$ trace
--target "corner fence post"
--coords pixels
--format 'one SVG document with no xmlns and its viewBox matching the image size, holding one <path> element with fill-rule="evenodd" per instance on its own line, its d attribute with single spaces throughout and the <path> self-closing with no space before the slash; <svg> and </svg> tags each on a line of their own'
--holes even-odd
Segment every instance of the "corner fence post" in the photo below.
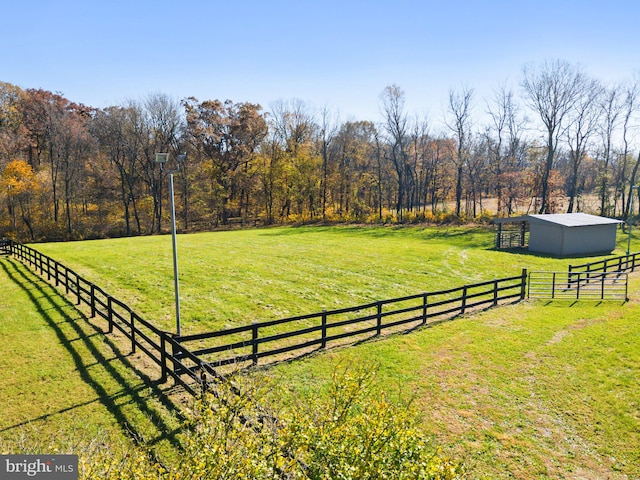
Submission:
<svg viewBox="0 0 640 480">
<path fill-rule="evenodd" d="M 528 273 L 526 268 L 522 268 L 521 281 L 521 285 L 520 300 L 524 300 L 525 299 L 527 283 L 527 273 Z"/>
<path fill-rule="evenodd" d="M 200 366 L 200 375 L 201 391 L 203 395 L 207 392 L 209 388 L 208 383 L 207 375 L 205 370 L 202 366 L 202 363 Z"/>
</svg>

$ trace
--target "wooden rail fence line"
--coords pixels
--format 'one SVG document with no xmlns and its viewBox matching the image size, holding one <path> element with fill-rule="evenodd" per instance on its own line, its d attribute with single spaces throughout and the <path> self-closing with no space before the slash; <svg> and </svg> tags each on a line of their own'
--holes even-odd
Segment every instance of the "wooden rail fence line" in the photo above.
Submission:
<svg viewBox="0 0 640 480">
<path fill-rule="evenodd" d="M 107 321 L 107 333 L 113 333 L 116 329 L 130 341 L 130 349 L 133 354 L 139 349 L 161 369 L 160 381 L 164 383 L 170 377 L 194 397 L 208 388 L 210 379 L 223 380 L 222 376 L 204 361 L 186 349 L 177 341 L 172 333 L 161 330 L 138 315 L 132 308 L 106 292 L 98 286 L 86 280 L 71 269 L 32 248 L 10 240 L 0 240 L 0 253 L 10 254 L 27 266 L 31 267 L 35 272 L 57 287 L 64 288 L 65 293 L 76 299 L 76 305 L 85 304 L 89 307 L 91 318 L 98 316 Z"/>
<path fill-rule="evenodd" d="M 578 265 L 569 265 L 569 273 L 583 272 L 587 273 L 598 272 L 608 273 L 609 272 L 633 272 L 640 263 L 640 253 L 636 252 L 625 255 L 599 261 Z"/>
<path fill-rule="evenodd" d="M 521 300 L 525 298 L 527 273 L 524 269 L 521 275 L 493 280 L 435 292 L 428 292 L 351 307 L 319 312 L 282 319 L 260 322 L 218 331 L 177 337 L 181 345 L 189 344 L 192 354 L 207 359 L 207 363 L 216 368 L 231 365 L 236 366 L 248 363 L 256 366 L 260 359 L 278 356 L 291 352 L 316 348 L 323 349 L 330 343 L 336 344 L 341 340 L 353 337 L 365 338 L 381 335 L 383 331 L 409 325 L 413 327 L 424 325 L 431 319 L 440 319 L 462 314 L 479 307 L 491 307 L 508 300 Z"/>
</svg>

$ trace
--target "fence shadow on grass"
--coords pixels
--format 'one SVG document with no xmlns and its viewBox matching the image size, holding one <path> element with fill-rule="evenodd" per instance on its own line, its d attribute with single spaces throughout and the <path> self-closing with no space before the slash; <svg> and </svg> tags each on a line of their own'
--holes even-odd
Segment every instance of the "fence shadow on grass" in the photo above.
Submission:
<svg viewBox="0 0 640 480">
<path fill-rule="evenodd" d="M 178 415 L 180 410 L 163 393 L 154 382 L 127 359 L 127 354 L 123 354 L 118 345 L 105 336 L 98 326 L 89 321 L 87 317 L 53 287 L 37 277 L 17 260 L 3 259 L 0 264 L 6 276 L 26 293 L 37 311 L 55 333 L 60 342 L 69 353 L 81 378 L 92 388 L 98 398 L 87 402 L 80 402 L 67 408 L 35 418 L 5 428 L 4 431 L 27 425 L 38 420 L 43 420 L 57 413 L 63 413 L 87 405 L 99 400 L 113 416 L 124 433 L 137 442 L 143 441 L 146 445 L 154 445 L 166 441 L 176 448 L 181 448 L 177 436 L 179 428 L 171 428 L 166 419 L 169 414 Z M 151 435 L 138 427 L 138 421 L 125 411 L 125 407 L 133 404 L 135 408 L 155 428 Z M 98 377 L 92 375 L 92 368 L 98 364 L 119 389 L 117 393 L 111 395 Z M 142 381 L 135 385 L 113 365 L 114 361 L 121 362 L 128 371 L 133 371 Z M 87 363 L 80 352 L 80 348 L 86 348 L 95 362 Z M 52 311 L 65 321 L 59 322 L 53 318 Z M 149 400 L 153 400 L 160 404 L 152 404 Z"/>
</svg>

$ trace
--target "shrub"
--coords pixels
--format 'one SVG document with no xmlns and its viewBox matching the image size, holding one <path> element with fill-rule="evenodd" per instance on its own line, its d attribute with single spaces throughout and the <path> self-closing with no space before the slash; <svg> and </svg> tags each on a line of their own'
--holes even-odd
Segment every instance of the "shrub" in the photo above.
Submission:
<svg viewBox="0 0 640 480">
<path fill-rule="evenodd" d="M 58 453 L 77 453 L 80 458 L 80 479 L 133 480 L 168 479 L 173 480 L 258 479 L 330 479 L 358 480 L 375 479 L 458 479 L 463 475 L 462 465 L 442 457 L 431 441 L 419 430 L 416 416 L 408 402 L 392 402 L 375 389 L 375 371 L 369 368 L 347 369 L 336 368 L 326 394 L 307 402 L 298 397 L 275 413 L 264 408 L 267 399 L 280 394 L 262 378 L 242 382 L 241 395 L 235 394 L 227 384 L 218 385 L 216 391 L 198 400 L 181 436 L 183 450 L 169 459 L 157 459 L 145 445 L 132 445 L 125 447 L 117 442 L 95 439 L 80 446 L 62 442 L 60 448 L 49 445 L 48 450 Z"/>
</svg>

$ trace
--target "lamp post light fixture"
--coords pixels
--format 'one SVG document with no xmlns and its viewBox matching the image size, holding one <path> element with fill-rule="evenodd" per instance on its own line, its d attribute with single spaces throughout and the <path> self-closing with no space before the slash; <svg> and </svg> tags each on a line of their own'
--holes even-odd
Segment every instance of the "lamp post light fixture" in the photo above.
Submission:
<svg viewBox="0 0 640 480">
<path fill-rule="evenodd" d="M 626 254 L 627 256 L 630 255 L 630 248 L 632 232 L 633 212 L 634 204 L 633 200 L 634 200 L 633 190 L 635 189 L 637 192 L 640 186 L 636 185 L 631 185 L 631 196 L 629 207 L 628 224 L 629 222 L 628 231 L 628 240 Z"/>
<path fill-rule="evenodd" d="M 176 233 L 175 201 L 174 198 L 174 185 L 173 174 L 179 171 L 179 165 L 186 159 L 186 154 L 181 154 L 177 156 L 178 165 L 176 169 L 169 170 L 170 198 L 172 233 L 173 261 L 174 288 L 175 296 L 176 326 L 176 332 L 177 336 L 181 336 L 181 324 L 180 301 L 178 271 L 177 240 Z M 169 153 L 155 153 L 155 161 L 160 164 L 161 171 L 163 170 L 165 163 L 167 163 L 169 159 Z"/>
</svg>

